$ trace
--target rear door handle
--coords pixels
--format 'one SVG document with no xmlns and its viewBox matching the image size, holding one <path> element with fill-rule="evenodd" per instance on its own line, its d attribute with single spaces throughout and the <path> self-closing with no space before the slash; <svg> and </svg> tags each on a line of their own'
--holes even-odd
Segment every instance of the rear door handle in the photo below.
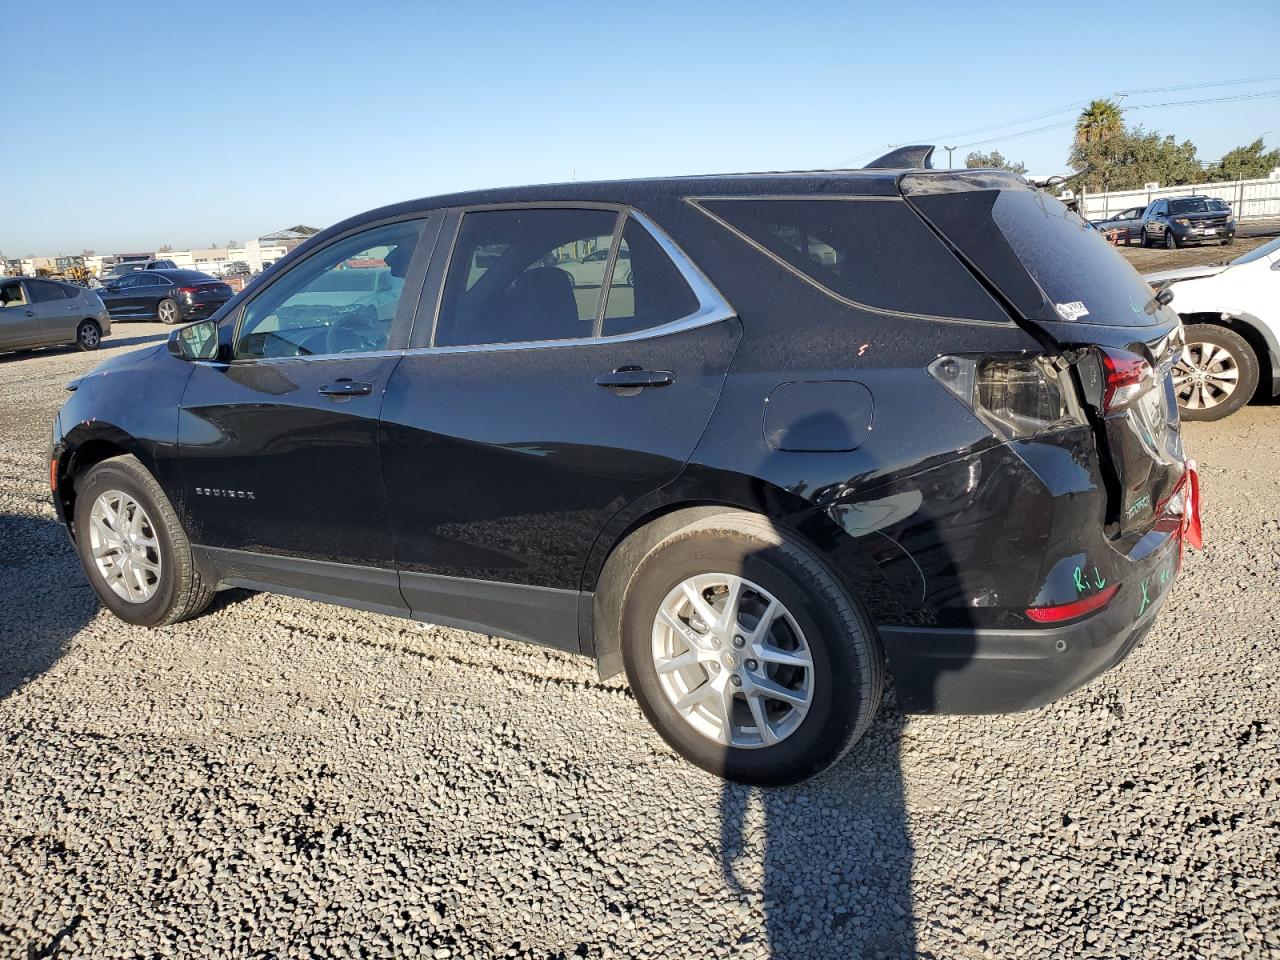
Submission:
<svg viewBox="0 0 1280 960">
<path fill-rule="evenodd" d="M 369 395 L 372 391 L 373 387 L 372 383 L 353 381 L 347 378 L 340 378 L 332 383 L 321 386 L 318 391 L 322 395 L 332 397 L 347 397 Z"/>
<path fill-rule="evenodd" d="M 622 367 L 610 373 L 601 375 L 595 378 L 595 383 L 602 387 L 617 389 L 656 387 L 666 386 L 674 382 L 674 374 L 669 371 L 656 370 L 652 371 L 634 367 Z"/>
</svg>

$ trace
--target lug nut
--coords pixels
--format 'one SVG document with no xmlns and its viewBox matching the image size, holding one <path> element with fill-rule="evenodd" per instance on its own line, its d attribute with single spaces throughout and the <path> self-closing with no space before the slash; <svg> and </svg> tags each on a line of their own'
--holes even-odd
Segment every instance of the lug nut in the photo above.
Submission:
<svg viewBox="0 0 1280 960">
<path fill-rule="evenodd" d="M 745 665 L 748 670 L 754 671 L 758 669 L 758 662 L 753 659 L 749 659 L 745 661 Z"/>
<path fill-rule="evenodd" d="M 740 635 L 735 635 L 732 642 L 735 648 L 742 648 L 745 644 L 745 638 Z"/>
<path fill-rule="evenodd" d="M 739 675 L 733 674 L 730 679 L 731 684 L 736 687 L 740 687 L 742 685 L 742 681 Z"/>
</svg>

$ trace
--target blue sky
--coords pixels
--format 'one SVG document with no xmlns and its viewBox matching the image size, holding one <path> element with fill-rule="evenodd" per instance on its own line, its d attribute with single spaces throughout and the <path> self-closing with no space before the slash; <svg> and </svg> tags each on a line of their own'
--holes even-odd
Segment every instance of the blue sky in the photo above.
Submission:
<svg viewBox="0 0 1280 960">
<path fill-rule="evenodd" d="M 1001 130 L 942 137 L 1029 116 L 1116 91 L 1279 74 L 1280 2 L 1240 0 L 1219 13 L 1205 3 L 805 3 L 453 3 L 363 2 L 146 4 L 10 2 L 5 6 L 0 82 L 9 121 L 0 149 L 0 250 L 9 256 L 221 244 L 298 223 L 322 226 L 381 203 L 471 187 L 668 174 L 860 165 L 885 144 L 937 137 L 947 143 L 994 140 L 958 151 L 996 148 L 1040 173 L 1064 169 L 1069 126 L 1014 138 L 1016 132 L 1073 119 L 1069 110 Z M 1204 160 L 1280 126 L 1280 97 L 1134 111 L 1128 118 L 1195 141 Z M 1280 90 L 1280 75 L 1274 81 L 1130 96 L 1132 105 Z"/>
</svg>

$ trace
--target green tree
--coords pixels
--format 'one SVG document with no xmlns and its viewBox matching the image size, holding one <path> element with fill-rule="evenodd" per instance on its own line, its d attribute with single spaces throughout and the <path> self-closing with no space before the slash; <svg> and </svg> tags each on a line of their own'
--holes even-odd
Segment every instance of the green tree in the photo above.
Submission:
<svg viewBox="0 0 1280 960">
<path fill-rule="evenodd" d="M 1164 185 L 1176 185 L 1196 182 L 1203 178 L 1203 172 L 1196 158 L 1196 146 L 1188 140 L 1178 143 L 1172 135 L 1163 135 L 1157 131 L 1147 131 L 1140 126 L 1129 128 L 1122 125 L 1118 132 L 1113 132 L 1104 138 L 1077 136 L 1069 161 L 1072 168 L 1078 171 L 1089 170 L 1080 184 L 1089 191 L 1138 189 L 1146 182 L 1158 182 Z"/>
<path fill-rule="evenodd" d="M 1119 104 L 1109 99 L 1098 99 L 1090 102 L 1079 115 L 1075 127 L 1075 144 L 1079 147 L 1102 143 L 1124 133 L 1123 114 Z"/>
<path fill-rule="evenodd" d="M 966 156 L 965 163 L 967 168 L 997 169 L 1006 170 L 1020 175 L 1026 173 L 1027 169 L 1024 163 L 1020 161 L 1014 162 L 1006 160 L 999 150 L 994 150 L 989 153 L 971 152 Z"/>
<path fill-rule="evenodd" d="M 1211 181 L 1227 181 L 1249 179 L 1265 179 L 1273 169 L 1280 167 L 1280 147 L 1267 152 L 1262 138 L 1258 138 L 1249 145 L 1238 147 L 1225 154 L 1219 162 L 1209 167 L 1206 176 Z"/>
</svg>

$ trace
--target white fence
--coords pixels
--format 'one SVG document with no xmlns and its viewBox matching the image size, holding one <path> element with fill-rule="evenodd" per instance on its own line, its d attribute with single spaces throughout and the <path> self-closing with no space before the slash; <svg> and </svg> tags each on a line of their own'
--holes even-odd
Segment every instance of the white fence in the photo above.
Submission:
<svg viewBox="0 0 1280 960">
<path fill-rule="evenodd" d="M 1229 204 L 1237 220 L 1280 217 L 1280 168 L 1267 179 L 1206 183 L 1104 193 L 1080 193 L 1081 216 L 1087 220 L 1101 220 L 1129 208 L 1148 205 L 1155 199 L 1193 195 L 1199 195 L 1220 198 Z"/>
</svg>

